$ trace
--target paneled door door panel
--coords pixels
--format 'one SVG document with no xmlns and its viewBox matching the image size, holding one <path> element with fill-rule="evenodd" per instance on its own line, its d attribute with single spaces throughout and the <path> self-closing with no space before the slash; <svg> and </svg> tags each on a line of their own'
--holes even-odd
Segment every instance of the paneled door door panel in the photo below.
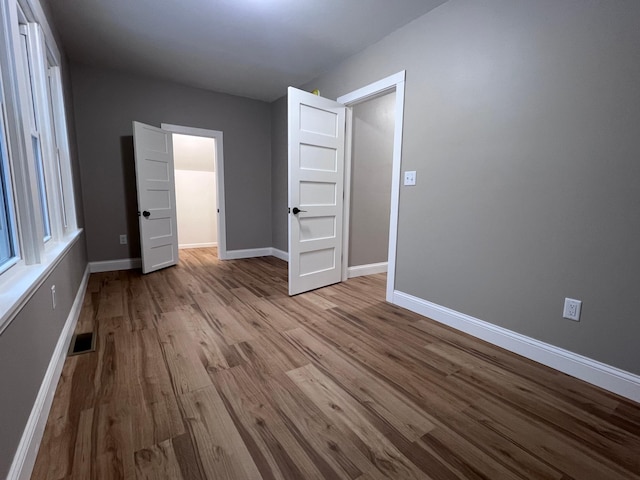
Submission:
<svg viewBox="0 0 640 480">
<path fill-rule="evenodd" d="M 339 282 L 341 278 L 344 163 L 345 117 L 345 107 L 337 102 L 289 87 L 288 94 L 289 187 L 289 294 L 293 295 L 324 286 Z"/>
<path fill-rule="evenodd" d="M 142 270 L 144 274 L 176 264 L 178 260 L 178 248 L 174 168 L 172 138 L 171 132 L 133 121 L 139 224 L 141 246 Z"/>
</svg>

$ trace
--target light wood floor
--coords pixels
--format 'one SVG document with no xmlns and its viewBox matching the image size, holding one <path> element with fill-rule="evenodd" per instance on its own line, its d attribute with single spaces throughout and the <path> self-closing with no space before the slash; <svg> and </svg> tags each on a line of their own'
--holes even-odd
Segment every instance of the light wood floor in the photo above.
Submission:
<svg viewBox="0 0 640 480">
<path fill-rule="evenodd" d="M 77 330 L 97 332 L 97 352 L 67 358 L 35 467 L 33 479 L 297 479 L 526 479 L 627 480 L 640 478 L 640 406 L 384 302 L 384 275 L 364 277 L 292 298 L 286 295 L 286 263 L 272 257 L 221 262 L 208 250 L 184 250 L 179 266 L 145 276 L 133 271 L 92 274 Z"/>
</svg>

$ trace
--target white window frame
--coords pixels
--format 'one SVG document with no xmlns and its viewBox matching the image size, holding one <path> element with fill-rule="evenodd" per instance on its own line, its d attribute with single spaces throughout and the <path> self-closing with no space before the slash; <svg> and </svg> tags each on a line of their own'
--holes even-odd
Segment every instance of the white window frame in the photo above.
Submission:
<svg viewBox="0 0 640 480">
<path fill-rule="evenodd" d="M 77 230 L 77 223 L 73 182 L 66 115 L 64 104 L 63 85 L 60 65 L 51 61 L 51 57 L 47 57 L 48 73 L 48 85 L 50 89 L 50 105 L 51 121 L 53 126 L 52 145 L 54 149 L 54 161 L 57 168 L 57 178 L 59 195 L 57 211 L 60 216 L 59 224 L 61 228 L 60 236 Z"/>
<path fill-rule="evenodd" d="M 12 265 L 0 271 L 0 333 L 5 329 L 79 238 L 81 231 L 77 226 L 74 189 L 64 102 L 63 84 L 60 71 L 61 57 L 41 6 L 38 0 L 0 0 L 0 63 L 1 83 L 4 88 L 4 103 L 6 138 L 11 174 L 13 216 L 15 227 L 15 249 L 20 255 Z M 37 131 L 40 137 L 52 237 L 45 242 L 35 161 L 31 140 L 31 121 L 27 103 L 32 96 L 24 77 L 25 67 L 20 36 L 20 22 L 26 26 L 28 54 L 32 59 L 34 82 L 34 99 L 37 103 L 36 111 Z"/>
<path fill-rule="evenodd" d="M 52 222 L 49 214 L 50 209 L 47 180 L 48 176 L 46 165 L 50 154 L 45 150 L 47 145 L 41 132 L 42 118 L 39 106 L 41 99 L 37 87 L 40 77 L 36 61 L 34 61 L 34 40 L 30 40 L 29 25 L 20 21 L 19 28 L 20 36 L 19 53 L 22 59 L 22 68 L 20 80 L 26 85 L 23 91 L 27 92 L 28 98 L 24 98 L 22 102 L 23 110 L 23 115 L 25 119 L 25 141 L 30 152 L 29 159 L 33 162 L 35 174 L 35 184 L 38 195 L 42 222 L 43 238 L 45 243 L 51 239 L 51 232 Z"/>
<path fill-rule="evenodd" d="M 7 126 L 4 96 L 4 88 L 2 78 L 0 78 L 0 135 L 2 135 L 4 147 L 0 146 L 0 178 L 0 182 L 3 182 L 4 195 L 6 199 L 0 198 L 0 202 L 6 201 L 7 230 L 10 238 L 9 242 L 13 252 L 13 256 L 8 258 L 5 262 L 0 265 L 0 275 L 17 263 L 20 259 L 20 246 L 15 213 L 15 204 L 13 190 L 13 178 L 10 159 L 11 151 L 10 141 Z"/>
</svg>

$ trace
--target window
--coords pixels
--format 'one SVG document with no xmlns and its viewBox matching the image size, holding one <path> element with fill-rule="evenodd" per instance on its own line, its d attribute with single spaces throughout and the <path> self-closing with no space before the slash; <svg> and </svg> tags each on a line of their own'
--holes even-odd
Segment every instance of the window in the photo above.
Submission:
<svg viewBox="0 0 640 480">
<path fill-rule="evenodd" d="M 27 166 L 25 170 L 31 190 L 31 214 L 38 217 L 36 228 L 41 250 L 49 248 L 49 244 L 58 241 L 68 233 L 76 230 L 75 214 L 72 181 L 59 60 L 60 56 L 52 38 L 48 38 L 40 24 L 36 22 L 34 10 L 39 4 L 31 0 L 18 0 L 14 28 L 17 27 L 15 38 L 14 52 L 17 57 L 16 74 L 20 87 L 20 113 L 26 150 L 24 155 Z"/>
<path fill-rule="evenodd" d="M 45 160 L 43 155 L 42 136 L 41 132 L 43 125 L 42 118 L 46 117 L 45 110 L 48 114 L 48 104 L 42 104 L 39 100 L 38 89 L 47 87 L 38 83 L 38 71 L 41 66 L 37 54 L 37 45 L 33 45 L 38 43 L 37 30 L 22 22 L 19 27 L 20 31 L 20 48 L 22 56 L 22 80 L 26 86 L 26 91 L 29 97 L 25 104 L 29 120 L 28 124 L 32 150 L 35 176 L 35 181 L 38 191 L 40 214 L 42 221 L 43 238 L 45 242 L 51 239 L 51 222 L 49 214 L 49 197 L 47 193 L 47 185 L 45 173 Z M 25 18 L 23 12 L 21 16 Z"/>
<path fill-rule="evenodd" d="M 11 193 L 11 187 L 7 144 L 6 140 L 4 116 L 3 111 L 0 111 L 0 273 L 8 268 L 15 263 L 17 255 L 15 227 L 13 208 L 13 201 Z"/>
<path fill-rule="evenodd" d="M 35 291 L 41 280 L 57 263 L 66 250 L 75 242 L 80 232 L 77 228 L 73 185 L 60 65 L 60 55 L 39 0 L 0 0 L 0 75 L 0 333 L 14 317 L 21 300 Z"/>
<path fill-rule="evenodd" d="M 57 184 L 61 206 L 62 221 L 64 229 L 68 229 L 67 210 L 63 177 L 63 170 L 61 157 L 65 155 L 59 145 L 61 143 L 58 134 L 58 130 L 60 126 L 56 127 L 56 117 L 55 115 L 56 105 L 54 101 L 54 94 L 57 90 L 57 68 L 48 61 L 47 76 L 47 88 L 49 108 L 49 121 L 51 130 L 53 134 L 52 138 L 54 145 L 54 158 L 57 176 Z M 63 127 L 62 131 L 66 130 Z"/>
</svg>

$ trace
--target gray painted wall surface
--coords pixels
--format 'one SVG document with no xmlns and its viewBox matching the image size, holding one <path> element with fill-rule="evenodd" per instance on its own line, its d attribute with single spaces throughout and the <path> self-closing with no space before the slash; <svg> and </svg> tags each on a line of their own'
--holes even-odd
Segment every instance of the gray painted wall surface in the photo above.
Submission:
<svg viewBox="0 0 640 480">
<path fill-rule="evenodd" d="M 271 149 L 272 171 L 271 175 L 272 211 L 272 246 L 288 253 L 288 132 L 287 96 L 284 96 L 271 104 Z"/>
<path fill-rule="evenodd" d="M 0 335 L 0 412 L 0 422 L 2 433 L 0 437 L 0 478 L 5 478 L 8 472 L 56 345 L 78 290 L 87 263 L 84 236 L 82 235 L 56 268 L 4 331 Z M 56 285 L 56 310 L 52 309 L 51 285 Z"/>
<path fill-rule="evenodd" d="M 310 83 L 331 99 L 403 69 L 407 70 L 402 169 L 418 171 L 417 187 L 401 187 L 396 289 L 640 375 L 640 324 L 638 320 L 640 273 L 640 161 L 640 27 L 640 1 L 525 0 L 451 0 Z M 583 300 L 582 320 L 578 323 L 561 319 L 565 296 Z"/>
<path fill-rule="evenodd" d="M 352 108 L 352 146 L 350 222 L 348 266 L 358 266 L 387 261 L 390 215 L 391 180 L 393 157 L 393 144 L 395 117 L 395 91 L 356 105 Z"/>
<path fill-rule="evenodd" d="M 134 160 L 131 124 L 133 120 L 157 126 L 164 123 L 224 131 L 224 153 L 227 248 L 231 250 L 271 246 L 271 211 L 270 108 L 269 103 L 197 89 L 108 70 L 72 65 L 72 75 L 78 149 L 80 162 L 89 260 L 96 261 L 140 257 Z M 119 245 L 119 234 L 128 233 L 129 245 Z"/>
</svg>

